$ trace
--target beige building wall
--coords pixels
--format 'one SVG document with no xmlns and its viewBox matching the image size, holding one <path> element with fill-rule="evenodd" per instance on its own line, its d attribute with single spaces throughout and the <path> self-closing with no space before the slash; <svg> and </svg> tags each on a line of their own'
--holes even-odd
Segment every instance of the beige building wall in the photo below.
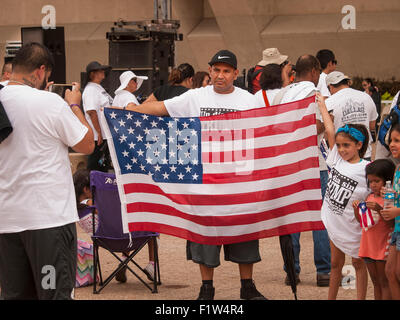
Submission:
<svg viewBox="0 0 400 320">
<path fill-rule="evenodd" d="M 189 62 L 198 70 L 206 70 L 211 56 L 219 49 L 230 49 L 238 55 L 239 69 L 247 69 L 261 60 L 261 50 L 270 47 L 278 47 L 294 64 L 298 56 L 306 53 L 315 54 L 320 49 L 328 48 L 334 51 L 339 62 L 338 69 L 350 75 L 378 78 L 382 80 L 394 77 L 399 78 L 400 70 L 400 61 L 398 53 L 400 49 L 400 0 L 300 0 L 172 0 L 172 19 L 180 20 L 181 25 L 179 32 L 183 34 L 184 40 L 176 43 L 176 64 Z M 78 80 L 87 63 L 95 59 L 103 63 L 108 63 L 108 42 L 105 35 L 119 18 L 130 21 L 154 19 L 154 0 L 22 0 L 1 0 L 2 8 L 0 12 L 0 61 L 3 61 L 6 40 L 20 40 L 20 28 L 24 26 L 40 26 L 44 15 L 41 11 L 43 6 L 51 4 L 56 8 L 56 22 L 58 26 L 64 26 L 66 43 L 67 81 Z M 353 5 L 356 10 L 356 30 L 343 30 L 341 22 L 344 16 L 341 11 L 344 5 Z"/>
</svg>

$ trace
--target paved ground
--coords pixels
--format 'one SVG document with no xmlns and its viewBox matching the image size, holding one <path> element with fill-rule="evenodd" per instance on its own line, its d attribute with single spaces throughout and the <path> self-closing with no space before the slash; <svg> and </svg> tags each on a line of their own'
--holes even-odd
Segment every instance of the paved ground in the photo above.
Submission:
<svg viewBox="0 0 400 320">
<path fill-rule="evenodd" d="M 121 284 L 114 280 L 99 294 L 93 295 L 92 287 L 76 288 L 75 295 L 76 300 L 193 300 L 197 298 L 201 280 L 198 265 L 186 260 L 185 251 L 186 242 L 182 239 L 161 234 L 160 251 L 160 267 L 162 284 L 159 288 L 158 293 L 153 294 L 138 281 L 133 275 L 128 272 L 128 283 Z M 254 266 L 254 279 L 258 289 L 269 299 L 278 300 L 293 300 L 294 297 L 290 287 L 284 285 L 285 274 L 282 269 L 283 261 L 281 256 L 278 237 L 259 240 L 262 260 Z M 328 288 L 321 288 L 316 286 L 316 274 L 313 259 L 313 244 L 311 232 L 304 232 L 301 237 L 301 253 L 300 258 L 302 270 L 300 276 L 301 282 L 297 287 L 298 300 L 327 300 Z M 215 299 L 222 300 L 239 300 L 240 284 L 237 265 L 229 262 L 223 262 L 215 271 L 214 284 L 216 288 Z M 108 273 L 116 264 L 116 259 L 104 251 L 100 251 L 100 256 L 102 263 L 103 272 Z M 339 288 L 338 300 L 351 300 L 356 298 L 356 289 Z M 142 261 L 143 267 L 147 264 L 148 256 L 146 248 L 138 256 L 138 261 Z M 367 299 L 373 299 L 373 290 L 372 283 L 369 279 Z M 78 239 L 89 240 L 88 236 L 78 228 Z M 351 266 L 351 260 L 347 256 L 346 264 Z"/>
<path fill-rule="evenodd" d="M 121 284 L 114 280 L 99 294 L 95 295 L 92 292 L 92 287 L 77 288 L 75 294 L 76 300 L 192 300 L 197 298 L 201 282 L 199 267 L 191 261 L 186 261 L 186 240 L 162 234 L 159 251 L 161 276 L 162 284 L 159 288 L 158 293 L 153 294 L 128 271 L 128 283 Z M 284 285 L 285 274 L 283 270 L 283 264 L 278 237 L 259 240 L 262 260 L 254 266 L 254 279 L 258 289 L 262 293 L 269 299 L 276 300 L 293 300 L 294 297 L 290 287 Z M 328 288 L 316 287 L 316 272 L 313 260 L 313 244 L 311 232 L 304 232 L 301 237 L 301 247 L 300 262 L 302 270 L 300 276 L 301 281 L 297 289 L 297 296 L 299 300 L 326 300 L 328 295 Z M 223 254 L 221 253 L 222 264 L 215 270 L 214 283 L 216 290 L 215 299 L 222 300 L 239 300 L 240 288 L 240 283 L 237 265 L 232 263 L 223 261 Z M 106 252 L 101 250 L 100 256 L 103 270 L 106 273 L 115 267 L 116 259 Z M 341 287 L 338 294 L 338 300 L 349 300 L 356 299 L 356 290 L 350 286 L 346 289 Z M 142 268 L 146 266 L 148 259 L 147 249 L 137 256 L 142 263 Z M 368 301 L 374 299 L 372 282 L 369 278 L 367 297 Z M 78 227 L 78 237 L 83 240 L 90 241 L 89 236 Z M 346 257 L 345 269 L 351 270 L 351 257 Z M 375 144 L 372 144 L 372 157 L 375 157 Z"/>
</svg>

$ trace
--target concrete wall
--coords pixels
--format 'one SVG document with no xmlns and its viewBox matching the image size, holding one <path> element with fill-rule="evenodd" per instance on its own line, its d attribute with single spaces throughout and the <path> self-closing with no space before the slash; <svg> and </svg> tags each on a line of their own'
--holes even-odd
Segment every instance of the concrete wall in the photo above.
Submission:
<svg viewBox="0 0 400 320">
<path fill-rule="evenodd" d="M 176 64 L 189 62 L 198 70 L 207 70 L 210 57 L 218 50 L 226 48 L 235 52 L 238 57 L 240 69 L 251 67 L 260 60 L 262 50 L 269 47 L 278 47 L 281 52 L 288 55 L 293 63 L 299 55 L 307 53 L 315 54 L 319 49 L 328 48 L 334 51 L 339 62 L 338 69 L 350 75 L 369 76 L 381 79 L 389 79 L 400 74 L 400 60 L 397 53 L 400 47 L 400 0 L 339 0 L 333 1 L 301 0 L 172 0 L 172 19 L 180 20 L 181 24 L 180 32 L 184 34 L 184 40 L 176 43 Z M 133 21 L 153 19 L 154 11 L 152 0 L 86 0 L 82 1 L 74 0 L 2 0 L 2 9 L 0 13 L 0 62 L 3 58 L 6 40 L 20 40 L 20 26 L 40 26 L 44 16 L 41 12 L 42 6 L 50 4 L 55 6 L 57 25 L 65 27 L 67 67 L 67 81 L 78 80 L 87 63 L 92 60 L 97 60 L 103 63 L 108 63 L 108 44 L 106 34 L 118 19 Z M 341 12 L 342 6 L 351 4 L 356 8 L 356 30 L 344 30 L 340 25 L 344 16 Z"/>
</svg>

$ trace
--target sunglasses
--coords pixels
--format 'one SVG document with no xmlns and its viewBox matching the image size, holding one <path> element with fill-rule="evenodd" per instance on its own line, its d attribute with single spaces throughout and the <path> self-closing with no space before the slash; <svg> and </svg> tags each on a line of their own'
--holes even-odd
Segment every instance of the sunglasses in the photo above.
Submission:
<svg viewBox="0 0 400 320">
<path fill-rule="evenodd" d="M 338 61 L 337 63 L 337 60 L 332 60 L 332 63 L 336 65 L 337 65 Z"/>
</svg>

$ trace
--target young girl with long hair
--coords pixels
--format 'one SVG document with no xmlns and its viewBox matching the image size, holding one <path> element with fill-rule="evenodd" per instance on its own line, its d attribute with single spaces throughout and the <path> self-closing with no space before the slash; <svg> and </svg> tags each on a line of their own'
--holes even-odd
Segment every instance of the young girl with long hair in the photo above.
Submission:
<svg viewBox="0 0 400 320">
<path fill-rule="evenodd" d="M 368 187 L 365 175 L 365 168 L 369 162 L 363 159 L 365 153 L 368 146 L 368 131 L 364 125 L 356 124 L 348 124 L 338 129 L 336 133 L 331 128 L 333 124 L 331 119 L 327 113 L 326 106 L 322 97 L 318 92 L 316 99 L 326 128 L 328 126 L 330 130 L 325 129 L 330 148 L 326 162 L 331 169 L 321 212 L 321 217 L 329 235 L 331 247 L 331 271 L 328 295 L 328 299 L 332 300 L 336 299 L 339 287 L 342 280 L 342 271 L 346 254 L 352 257 L 352 264 L 355 268 L 356 276 L 357 299 L 365 299 L 366 295 L 368 276 L 364 261 L 358 257 L 362 230 L 354 215 L 352 204 L 354 200 L 365 199 L 368 194 Z"/>
</svg>

